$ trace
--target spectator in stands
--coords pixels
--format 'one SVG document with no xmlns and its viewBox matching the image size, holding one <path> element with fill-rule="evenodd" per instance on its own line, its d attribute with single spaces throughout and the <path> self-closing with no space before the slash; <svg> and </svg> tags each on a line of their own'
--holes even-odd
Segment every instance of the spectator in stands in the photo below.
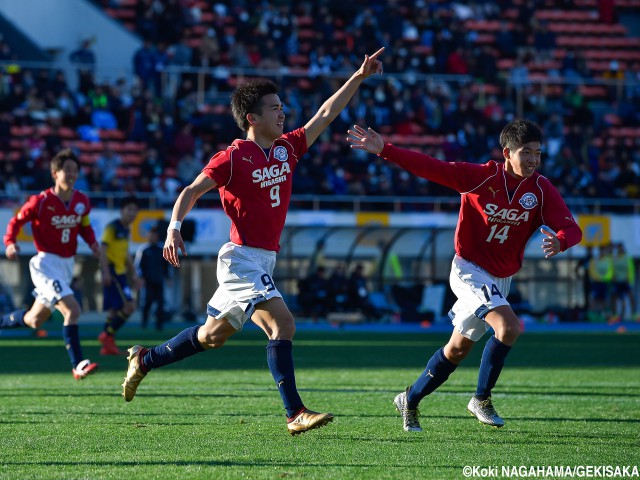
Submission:
<svg viewBox="0 0 640 480">
<path fill-rule="evenodd" d="M 501 21 L 499 30 L 495 36 L 495 43 L 501 58 L 515 58 L 517 53 L 518 45 L 512 32 L 510 24 L 506 21 Z"/>
<path fill-rule="evenodd" d="M 78 78 L 77 90 L 86 95 L 90 91 L 94 84 L 94 75 L 96 63 L 96 58 L 91 46 L 93 39 L 83 39 L 78 49 L 77 49 L 70 53 L 69 59 L 73 65 L 77 68 Z"/>
<path fill-rule="evenodd" d="M 607 70 L 603 72 L 602 77 L 605 81 L 613 82 L 613 84 L 608 86 L 607 88 L 609 92 L 609 97 L 612 101 L 616 99 L 618 95 L 619 88 L 618 83 L 622 83 L 625 79 L 625 73 L 620 63 L 617 59 L 614 59 L 609 62 L 609 66 Z"/>
<path fill-rule="evenodd" d="M 165 163 L 159 155 L 158 151 L 154 148 L 148 148 L 145 153 L 145 158 L 143 163 L 141 167 L 142 171 L 142 176 L 146 177 L 151 181 L 156 178 L 162 175 L 164 171 L 165 167 Z"/>
<path fill-rule="evenodd" d="M 177 193 L 178 193 L 182 186 L 179 180 L 170 175 L 166 170 L 160 176 L 153 178 L 151 185 L 156 196 L 156 200 L 159 205 L 164 208 L 172 206 Z"/>
<path fill-rule="evenodd" d="M 479 54 L 472 57 L 472 69 L 471 73 L 478 79 L 480 79 L 486 83 L 491 84 L 495 84 L 497 80 L 499 71 L 497 66 L 496 57 L 492 49 L 489 45 L 485 45 L 480 50 Z"/>
<path fill-rule="evenodd" d="M 553 160 L 559 152 L 562 143 L 564 139 L 564 122 L 562 117 L 558 112 L 553 112 L 543 126 L 544 128 L 545 137 L 547 140 L 547 155 Z"/>
<path fill-rule="evenodd" d="M 157 40 L 157 35 L 158 27 L 155 16 L 155 7 L 157 2 L 153 0 L 142 0 L 135 3 L 135 20 L 136 30 L 144 40 L 155 41 Z"/>
<path fill-rule="evenodd" d="M 302 310 L 303 315 L 311 317 L 313 321 L 324 318 L 330 310 L 331 306 L 330 287 L 329 282 L 326 276 L 326 270 L 324 266 L 318 266 L 314 272 L 299 281 L 298 286 L 298 303 Z"/>
<path fill-rule="evenodd" d="M 573 48 L 569 48 L 566 53 L 562 58 L 561 75 L 568 79 L 572 79 L 587 78 L 591 77 L 591 72 L 590 72 L 583 54 L 580 50 Z"/>
<path fill-rule="evenodd" d="M 183 186 L 187 186 L 196 175 L 201 171 L 204 166 L 202 162 L 198 161 L 192 154 L 185 154 L 177 163 L 177 178 Z"/>
<path fill-rule="evenodd" d="M 192 155 L 195 153 L 196 143 L 196 138 L 193 132 L 194 127 L 192 123 L 186 121 L 179 129 L 175 135 L 170 150 L 170 154 L 171 160 L 168 162 L 172 165 L 176 165 L 178 159 L 182 158 L 188 155 Z"/>
<path fill-rule="evenodd" d="M 155 79 L 157 74 L 156 67 L 156 49 L 154 48 L 149 40 L 144 40 L 143 45 L 134 53 L 133 62 L 133 69 L 141 85 L 144 90 L 155 85 Z"/>
<path fill-rule="evenodd" d="M 142 329 L 147 327 L 151 307 L 155 305 L 155 326 L 156 330 L 161 331 L 166 321 L 166 314 L 164 302 L 164 292 L 165 280 L 168 275 L 168 264 L 164 261 L 162 250 L 163 249 L 160 237 L 159 227 L 155 224 L 149 231 L 147 243 L 140 246 L 136 253 L 134 264 L 138 273 L 139 278 L 142 279 L 142 285 L 144 289 L 144 303 L 142 309 Z"/>
<path fill-rule="evenodd" d="M 338 263 L 329 278 L 329 287 L 330 297 L 332 301 L 331 310 L 340 312 L 344 312 L 350 310 L 349 293 L 349 281 L 346 275 L 346 272 L 344 264 Z"/>
<path fill-rule="evenodd" d="M 446 64 L 446 73 L 456 75 L 465 75 L 469 73 L 469 69 L 467 61 L 465 57 L 465 50 L 459 45 L 454 51 L 450 53 L 447 59 Z"/>
<path fill-rule="evenodd" d="M 49 167 L 51 159 L 48 150 L 43 149 L 39 157 L 35 159 L 35 171 L 32 172 L 33 176 L 33 183 L 31 184 L 31 188 L 38 191 L 47 189 L 51 182 L 51 172 Z"/>
<path fill-rule="evenodd" d="M 349 308 L 359 311 L 369 319 L 379 319 L 381 315 L 372 304 L 370 298 L 370 292 L 367 279 L 364 274 L 364 266 L 361 264 L 357 264 L 349 277 Z"/>
<path fill-rule="evenodd" d="M 101 173 L 101 185 L 103 190 L 108 190 L 113 180 L 117 178 L 117 170 L 122 164 L 122 157 L 115 152 L 109 145 L 105 145 L 104 149 L 96 161 L 96 165 Z"/>
<path fill-rule="evenodd" d="M 526 65 L 522 54 L 518 54 L 514 66 L 510 69 L 509 76 L 509 81 L 511 85 L 517 88 L 524 88 L 528 82 L 529 78 L 529 71 Z"/>
<path fill-rule="evenodd" d="M 0 61 L 15 60 L 16 56 L 12 50 L 10 45 L 6 42 L 2 36 L 0 36 Z"/>
<path fill-rule="evenodd" d="M 189 45 L 186 36 L 182 35 L 176 43 L 171 44 L 167 50 L 167 53 L 169 61 L 169 65 L 173 65 L 183 67 L 190 67 L 193 59 L 193 49 Z"/>
<path fill-rule="evenodd" d="M 553 59 L 553 53 L 557 46 L 555 33 L 549 29 L 548 23 L 544 21 L 538 23 L 534 28 L 534 45 L 537 56 L 537 60 L 542 61 L 549 61 Z"/>
</svg>

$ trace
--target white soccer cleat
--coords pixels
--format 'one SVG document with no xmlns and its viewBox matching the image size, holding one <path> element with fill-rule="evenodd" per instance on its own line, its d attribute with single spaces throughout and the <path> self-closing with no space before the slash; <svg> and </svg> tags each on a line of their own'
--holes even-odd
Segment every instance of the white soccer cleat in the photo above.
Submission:
<svg viewBox="0 0 640 480">
<path fill-rule="evenodd" d="M 470 401 L 467 407 L 468 411 L 478 419 L 481 423 L 498 428 L 503 427 L 505 422 L 497 413 L 493 405 L 490 397 L 482 401 L 473 396 Z"/>
<path fill-rule="evenodd" d="M 419 414 L 419 409 L 408 409 L 407 404 L 407 397 L 406 390 L 396 396 L 393 403 L 398 411 L 401 415 L 403 420 L 403 429 L 406 431 L 414 431 L 418 432 L 422 431 L 418 418 Z"/>
</svg>

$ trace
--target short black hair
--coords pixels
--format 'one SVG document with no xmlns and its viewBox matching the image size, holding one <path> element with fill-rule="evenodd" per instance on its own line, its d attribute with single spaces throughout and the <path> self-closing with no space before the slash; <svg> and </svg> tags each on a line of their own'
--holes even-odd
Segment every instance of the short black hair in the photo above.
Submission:
<svg viewBox="0 0 640 480">
<path fill-rule="evenodd" d="M 133 196 L 127 196 L 129 197 L 124 197 L 120 202 L 120 211 L 129 205 L 134 205 L 139 208 L 140 204 L 139 200 L 137 197 Z"/>
<path fill-rule="evenodd" d="M 542 132 L 539 126 L 530 121 L 522 119 L 517 119 L 512 121 L 504 127 L 500 135 L 499 141 L 502 148 L 508 148 L 511 150 L 515 150 L 525 144 L 532 142 L 537 142 L 542 143 Z"/>
<path fill-rule="evenodd" d="M 50 167 L 52 174 L 63 169 L 64 163 L 69 160 L 73 161 L 77 166 L 80 170 L 80 162 L 76 154 L 70 148 L 66 148 L 59 151 L 52 159 L 50 163 Z"/>
<path fill-rule="evenodd" d="M 278 88 L 273 81 L 266 79 L 251 79 L 239 85 L 234 91 L 231 96 L 231 108 L 233 117 L 239 128 L 245 132 L 249 130 L 249 123 L 246 117 L 250 113 L 255 113 L 260 114 L 262 110 L 262 100 L 264 96 L 278 93 Z"/>
</svg>

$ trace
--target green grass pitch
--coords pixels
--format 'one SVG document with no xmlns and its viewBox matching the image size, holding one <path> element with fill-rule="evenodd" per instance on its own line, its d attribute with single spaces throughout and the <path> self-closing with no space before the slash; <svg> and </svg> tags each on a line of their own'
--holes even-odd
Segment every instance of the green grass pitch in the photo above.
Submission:
<svg viewBox="0 0 640 480">
<path fill-rule="evenodd" d="M 308 408 L 335 413 L 337 419 L 326 427 L 293 438 L 287 434 L 281 401 L 266 364 L 266 339 L 257 329 L 248 329 L 232 338 L 222 350 L 210 351 L 148 375 L 131 404 L 123 401 L 120 386 L 126 367 L 125 358 L 98 356 L 97 327 L 88 326 L 83 329 L 85 354 L 102 364 L 99 372 L 82 382 L 74 382 L 61 341 L 57 335 L 46 338 L 0 336 L 0 479 L 280 479 L 463 479 L 463 467 L 619 465 L 640 465 L 640 333 L 545 334 L 526 333 L 511 353 L 494 394 L 494 404 L 507 423 L 501 430 L 483 426 L 466 412 L 466 405 L 474 390 L 483 340 L 444 386 L 421 403 L 423 433 L 405 433 L 391 400 L 420 374 L 433 351 L 445 342 L 449 335 L 298 331 L 294 347 L 299 391 Z M 118 343 L 122 347 L 137 343 L 154 346 L 178 331 L 166 331 L 162 336 L 133 327 L 124 327 Z"/>
</svg>

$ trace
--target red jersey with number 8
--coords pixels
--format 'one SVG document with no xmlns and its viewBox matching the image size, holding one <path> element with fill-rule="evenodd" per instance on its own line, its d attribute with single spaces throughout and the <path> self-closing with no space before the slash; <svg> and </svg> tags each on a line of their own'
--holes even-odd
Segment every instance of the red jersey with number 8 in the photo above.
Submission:
<svg viewBox="0 0 640 480">
<path fill-rule="evenodd" d="M 64 202 L 51 188 L 36 195 L 31 196 L 9 223 L 4 238 L 4 245 L 16 243 L 16 238 L 25 223 L 31 222 L 32 231 L 34 242 L 38 252 L 52 253 L 65 258 L 75 256 L 77 249 L 77 236 L 80 235 L 89 246 L 96 241 L 95 235 L 88 216 L 91 209 L 88 197 L 79 191 L 73 190 L 70 201 Z"/>
<path fill-rule="evenodd" d="M 492 161 L 480 165 L 462 162 L 445 162 L 429 156 L 387 144 L 379 155 L 421 177 L 456 190 L 461 194 L 461 203 L 455 237 L 455 251 L 461 257 L 475 263 L 493 275 L 502 278 L 514 275 L 521 268 L 527 241 L 544 224 L 555 232 L 563 251 L 580 241 L 582 233 L 557 189 L 543 176 L 536 172 L 530 177 L 518 179 L 505 172 L 503 163 Z"/>
<path fill-rule="evenodd" d="M 303 128 L 299 128 L 276 139 L 267 153 L 254 141 L 237 139 L 225 150 L 214 155 L 202 172 L 217 183 L 224 211 L 231 220 L 230 240 L 234 243 L 279 252 L 279 241 L 283 229 L 290 200 L 292 188 L 293 173 L 301 156 L 307 152 L 306 136 Z"/>
</svg>

